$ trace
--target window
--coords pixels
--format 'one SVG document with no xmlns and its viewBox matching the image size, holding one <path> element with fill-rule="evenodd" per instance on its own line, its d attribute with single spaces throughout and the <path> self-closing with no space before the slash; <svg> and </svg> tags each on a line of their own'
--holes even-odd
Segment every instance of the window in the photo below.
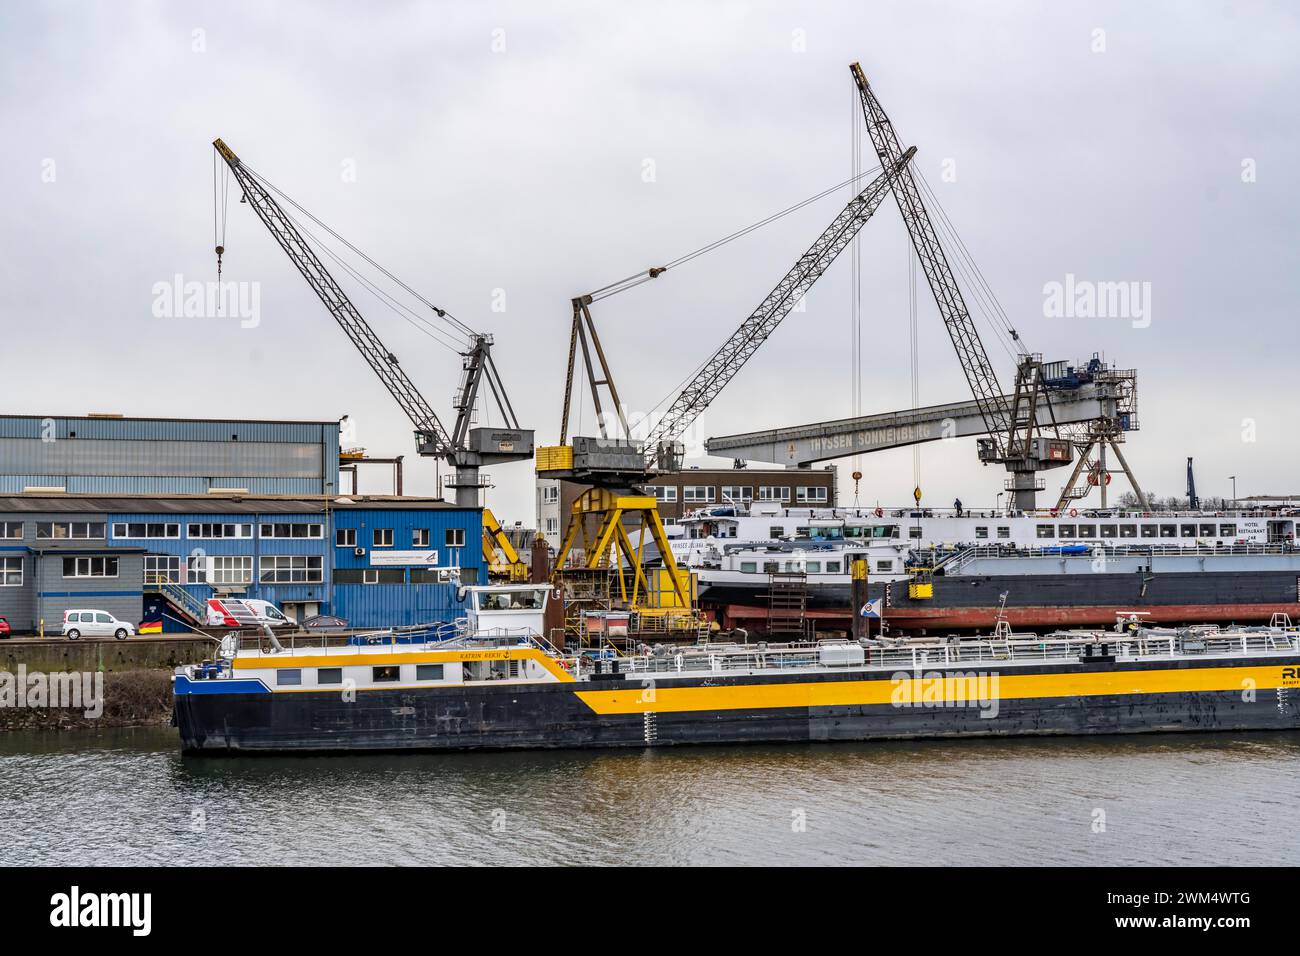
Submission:
<svg viewBox="0 0 1300 956">
<path fill-rule="evenodd" d="M 1053 525 L 1049 524 L 1040 524 L 1036 526 L 1037 539 L 1049 539 L 1054 537 L 1055 533 L 1055 529 Z"/>
<path fill-rule="evenodd" d="M 806 561 L 805 573 L 821 573 L 822 567 L 822 563 L 819 561 Z"/>
<path fill-rule="evenodd" d="M 260 583 L 321 583 L 323 579 L 322 558 L 318 556 L 262 556 L 260 568 Z"/>
<path fill-rule="evenodd" d="M 113 538 L 152 539 L 176 539 L 180 537 L 180 525 L 176 523 L 148 522 L 115 522 L 112 526 Z"/>
<path fill-rule="evenodd" d="M 2 557 L 0 561 L 0 587 L 20 587 L 23 583 L 23 557 Z"/>
<path fill-rule="evenodd" d="M 461 528 L 450 528 L 445 530 L 445 546 L 450 548 L 453 547 L 465 547 L 465 529 Z"/>
<path fill-rule="evenodd" d="M 1213 524 L 1200 524 L 1199 529 L 1199 536 L 1203 538 L 1215 537 L 1216 526 Z"/>
<path fill-rule="evenodd" d="M 188 538 L 200 539 L 249 538 L 253 536 L 251 523 L 244 524 L 234 523 L 189 523 L 187 529 Z"/>
<path fill-rule="evenodd" d="M 317 685 L 342 684 L 342 667 L 331 667 L 329 668 L 320 668 L 317 672 Z"/>
<path fill-rule="evenodd" d="M 1221 524 L 1219 527 L 1219 535 L 1222 537 L 1236 537 L 1237 533 L 1237 526 L 1234 524 Z"/>
<path fill-rule="evenodd" d="M 216 585 L 240 585 L 253 583 L 253 556 L 217 556 L 211 558 L 211 571 L 209 583 Z M 320 562 L 321 558 L 315 558 L 315 562 Z"/>
<path fill-rule="evenodd" d="M 552 517 L 548 517 L 545 521 L 545 530 L 549 533 L 558 533 L 558 526 L 559 522 L 558 518 Z"/>
<path fill-rule="evenodd" d="M 301 669 L 296 668 L 292 669 L 276 669 L 276 683 L 280 686 L 294 686 L 302 684 L 302 673 Z"/>
<path fill-rule="evenodd" d="M 977 526 L 975 529 L 975 537 L 978 539 L 987 539 L 989 536 L 989 530 L 987 526 Z"/>
<path fill-rule="evenodd" d="M 541 489 L 541 499 L 543 503 L 554 503 L 559 501 L 560 493 L 559 485 L 549 485 Z"/>
<path fill-rule="evenodd" d="M 260 534 L 262 538 L 295 538 L 318 539 L 323 538 L 323 525 L 318 523 L 265 523 L 261 525 Z"/>
<path fill-rule="evenodd" d="M 36 538 L 41 539 L 103 539 L 105 535 L 105 522 L 36 522 Z"/>
<path fill-rule="evenodd" d="M 918 526 L 914 526 L 908 528 L 909 534 L 909 538 L 918 540 L 922 538 L 922 528 Z"/>
<path fill-rule="evenodd" d="M 1180 536 L 1184 538 L 1196 538 L 1197 524 L 1184 524 L 1180 526 Z"/>
<path fill-rule="evenodd" d="M 23 537 L 24 527 L 22 522 L 0 522 L 0 539 L 11 540 L 21 540 Z"/>
<path fill-rule="evenodd" d="M 879 572 L 891 572 L 893 567 L 893 560 L 878 560 L 876 570 Z"/>
<path fill-rule="evenodd" d="M 377 584 L 379 581 L 379 569 L 364 569 L 362 581 L 365 584 Z"/>
<path fill-rule="evenodd" d="M 400 666 L 396 665 L 372 666 L 372 680 L 377 683 L 384 682 L 397 682 L 400 678 Z"/>
<path fill-rule="evenodd" d="M 740 564 L 740 571 L 743 573 L 756 573 L 757 569 L 757 563 L 754 561 L 742 561 Z"/>
<path fill-rule="evenodd" d="M 172 584 L 180 584 L 184 583 L 181 566 L 181 558 L 176 556 L 154 555 L 145 555 L 144 560 L 144 584 L 149 585 Z"/>
<path fill-rule="evenodd" d="M 193 584 L 200 584 L 207 583 L 208 560 L 206 556 L 192 555 L 187 559 L 188 583 Z"/>
<path fill-rule="evenodd" d="M 1078 528 L 1078 537 L 1083 539 L 1094 538 L 1097 536 L 1095 525 L 1087 524 L 1081 524 Z"/>
<path fill-rule="evenodd" d="M 769 536 L 772 538 L 779 538 L 783 536 L 785 532 L 783 526 L 770 526 L 769 531 Z"/>
<path fill-rule="evenodd" d="M 828 561 L 826 564 L 826 569 L 827 573 L 836 574 L 841 573 L 841 568 L 842 566 L 840 561 Z"/>
<path fill-rule="evenodd" d="M 70 557 L 63 559 L 63 577 L 68 578 L 103 577 L 114 578 L 118 576 L 118 557 Z"/>
<path fill-rule="evenodd" d="M 687 503 L 706 503 L 716 501 L 716 488 L 713 486 L 684 486 L 682 489 L 682 500 Z"/>
<path fill-rule="evenodd" d="M 1159 526 L 1152 524 L 1145 524 L 1141 526 L 1141 537 L 1146 538 L 1153 538 L 1158 536 L 1159 532 Z"/>
<path fill-rule="evenodd" d="M 1126 524 L 1125 525 L 1121 525 L 1119 529 L 1121 538 L 1133 538 L 1137 537 L 1137 526 Z"/>
<path fill-rule="evenodd" d="M 646 491 L 654 495 L 658 502 L 676 502 L 678 497 L 678 490 L 676 486 L 647 486 Z"/>
<path fill-rule="evenodd" d="M 1159 527 L 1160 531 L 1159 536 L 1161 538 L 1173 538 L 1177 536 L 1177 525 L 1171 524 L 1161 524 Z"/>
<path fill-rule="evenodd" d="M 336 529 L 336 547 L 355 548 L 357 540 L 356 529 L 348 528 Z"/>
<path fill-rule="evenodd" d="M 429 547 L 430 537 L 430 531 L 426 528 L 417 528 L 412 530 L 412 548 L 425 548 Z"/>
<path fill-rule="evenodd" d="M 1058 529 L 1060 539 L 1071 539 L 1076 537 L 1076 526 L 1072 524 L 1061 524 Z"/>
<path fill-rule="evenodd" d="M 1103 538 L 1113 538 L 1117 537 L 1118 531 L 1117 526 L 1113 524 L 1104 524 L 1100 526 L 1100 536 Z"/>
<path fill-rule="evenodd" d="M 416 664 L 416 679 L 420 681 L 444 680 L 444 665 L 440 664 Z"/>
<path fill-rule="evenodd" d="M 801 502 L 828 502 L 828 489 L 823 486 L 800 486 L 797 490 L 796 499 Z"/>
<path fill-rule="evenodd" d="M 787 486 L 760 486 L 759 491 L 759 497 L 761 501 L 778 501 L 789 502 L 791 499 L 791 488 Z"/>
<path fill-rule="evenodd" d="M 1010 532 L 1011 530 L 1009 526 L 997 526 L 997 537 L 1000 539 L 1009 539 L 1011 535 Z"/>
<path fill-rule="evenodd" d="M 722 489 L 722 497 L 724 501 L 744 502 L 745 503 L 752 502 L 753 498 L 753 490 L 752 486 L 724 486 Z"/>
<path fill-rule="evenodd" d="M 372 547 L 392 547 L 393 543 L 393 529 L 389 528 L 375 528 L 372 534 Z"/>
</svg>

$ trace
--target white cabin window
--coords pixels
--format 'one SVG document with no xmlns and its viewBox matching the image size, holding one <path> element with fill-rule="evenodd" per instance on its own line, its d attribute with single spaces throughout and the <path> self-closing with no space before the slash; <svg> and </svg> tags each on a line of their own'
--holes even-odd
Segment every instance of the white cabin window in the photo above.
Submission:
<svg viewBox="0 0 1300 956">
<path fill-rule="evenodd" d="M 975 529 L 975 535 L 977 539 L 987 539 L 989 536 L 989 530 L 987 526 L 977 526 Z"/>
<path fill-rule="evenodd" d="M 740 564 L 740 571 L 743 573 L 757 573 L 757 562 L 753 561 L 742 561 Z"/>
<path fill-rule="evenodd" d="M 997 537 L 1000 539 L 1009 539 L 1011 536 L 1011 530 L 1009 526 L 997 526 Z"/>
<path fill-rule="evenodd" d="M 342 667 L 326 667 L 318 669 L 317 674 L 317 685 L 342 684 Z"/>
<path fill-rule="evenodd" d="M 444 664 L 416 664 L 416 677 L 417 681 L 440 681 L 444 679 Z"/>
<path fill-rule="evenodd" d="M 826 564 L 826 569 L 827 573 L 836 574 L 841 572 L 842 564 L 838 561 L 828 561 Z"/>
<path fill-rule="evenodd" d="M 877 572 L 890 572 L 893 568 L 893 560 L 877 560 Z"/>
<path fill-rule="evenodd" d="M 292 669 L 276 669 L 276 682 L 278 686 L 296 686 L 302 684 L 302 673 L 301 669 L 296 668 Z"/>
</svg>

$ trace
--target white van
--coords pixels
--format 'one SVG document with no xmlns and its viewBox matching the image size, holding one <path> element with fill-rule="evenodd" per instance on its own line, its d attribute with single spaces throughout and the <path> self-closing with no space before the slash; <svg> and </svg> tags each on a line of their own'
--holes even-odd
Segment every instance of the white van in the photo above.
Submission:
<svg viewBox="0 0 1300 956">
<path fill-rule="evenodd" d="M 252 599 L 212 598 L 207 601 L 207 625 L 218 627 L 258 626 L 268 624 L 274 627 L 296 625 L 296 620 L 283 614 L 273 603 L 264 600 Z"/>
<path fill-rule="evenodd" d="M 62 634 L 70 640 L 76 640 L 83 636 L 113 636 L 120 641 L 136 634 L 135 624 L 119 620 L 110 614 L 101 610 L 89 609 L 78 609 L 64 611 Z"/>
</svg>

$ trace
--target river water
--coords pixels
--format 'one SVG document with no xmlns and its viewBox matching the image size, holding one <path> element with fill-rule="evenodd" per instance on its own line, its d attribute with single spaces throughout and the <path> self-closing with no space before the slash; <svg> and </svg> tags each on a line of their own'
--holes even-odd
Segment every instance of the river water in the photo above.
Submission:
<svg viewBox="0 0 1300 956">
<path fill-rule="evenodd" d="M 0 734 L 0 864 L 517 864 L 1300 864 L 1300 842 L 1292 838 L 1300 797 L 1300 733 L 1263 733 L 675 749 L 298 758 L 181 758 L 173 730 Z"/>
</svg>

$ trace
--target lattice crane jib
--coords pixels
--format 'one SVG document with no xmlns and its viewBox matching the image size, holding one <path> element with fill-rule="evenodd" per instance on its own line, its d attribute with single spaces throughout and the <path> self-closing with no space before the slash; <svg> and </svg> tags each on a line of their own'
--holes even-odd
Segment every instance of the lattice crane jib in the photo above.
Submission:
<svg viewBox="0 0 1300 956">
<path fill-rule="evenodd" d="M 853 63 L 850 68 L 858 89 L 869 136 L 884 168 L 889 172 L 890 184 L 916 253 L 936 301 L 967 381 L 1000 457 L 1005 456 L 1007 442 L 1013 426 L 1011 415 L 995 373 L 925 206 L 910 167 L 896 168 L 891 160 L 902 152 L 894 127 L 871 88 L 859 64 Z"/>
</svg>

